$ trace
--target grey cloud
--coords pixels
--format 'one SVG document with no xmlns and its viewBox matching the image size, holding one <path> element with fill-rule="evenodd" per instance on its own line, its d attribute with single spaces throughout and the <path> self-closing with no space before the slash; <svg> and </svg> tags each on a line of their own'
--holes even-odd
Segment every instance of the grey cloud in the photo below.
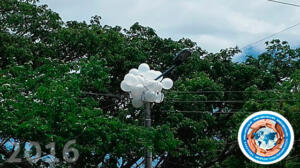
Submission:
<svg viewBox="0 0 300 168">
<path fill-rule="evenodd" d="M 297 17 L 300 15 L 300 8 L 298 8 L 272 3 L 266 0 L 208 0 L 116 0 L 42 0 L 41 3 L 46 3 L 52 9 L 60 14 L 64 20 L 87 20 L 94 15 L 99 15 L 103 18 L 102 22 L 111 26 L 118 25 L 128 29 L 134 22 L 139 22 L 143 25 L 153 27 L 159 35 L 163 37 L 170 37 L 176 40 L 183 37 L 190 38 L 208 51 L 215 52 L 223 48 L 237 45 L 241 47 L 281 30 L 300 21 Z M 300 33 L 300 26 L 279 35 L 280 37 L 289 41 L 294 45 L 300 44 L 300 40 L 296 39 L 296 35 Z M 298 0 L 289 0 L 293 3 L 300 3 Z"/>
</svg>

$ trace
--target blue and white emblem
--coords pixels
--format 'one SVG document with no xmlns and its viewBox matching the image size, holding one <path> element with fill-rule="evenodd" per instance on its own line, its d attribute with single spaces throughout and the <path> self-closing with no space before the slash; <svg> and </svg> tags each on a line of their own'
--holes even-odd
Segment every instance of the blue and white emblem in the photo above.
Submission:
<svg viewBox="0 0 300 168">
<path fill-rule="evenodd" d="M 294 133 L 292 128 L 289 122 L 281 115 L 275 112 L 269 111 L 261 111 L 251 115 L 244 121 L 240 127 L 238 135 L 238 140 L 239 146 L 244 155 L 252 161 L 261 164 L 273 164 L 283 159 L 288 155 L 291 150 L 293 146 L 294 140 Z"/>
</svg>

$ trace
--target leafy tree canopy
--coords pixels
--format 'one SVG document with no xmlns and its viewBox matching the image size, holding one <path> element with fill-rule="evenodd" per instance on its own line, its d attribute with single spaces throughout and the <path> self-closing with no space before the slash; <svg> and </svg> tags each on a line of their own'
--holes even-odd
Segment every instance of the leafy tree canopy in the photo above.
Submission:
<svg viewBox="0 0 300 168">
<path fill-rule="evenodd" d="M 24 161 L 20 163 L 5 163 L 13 151 L 4 145 L 13 140 L 21 144 L 22 149 L 19 157 L 23 157 L 25 142 L 35 141 L 40 143 L 45 157 L 50 151 L 44 147 L 54 141 L 56 145 L 56 157 L 60 159 L 55 163 L 55 167 L 120 167 L 124 168 L 137 167 L 143 159 L 145 148 L 152 149 L 156 167 L 188 168 L 195 167 L 260 167 L 244 157 L 238 148 L 237 140 L 237 132 L 241 123 L 250 113 L 266 109 L 281 113 L 290 121 L 295 131 L 295 138 L 300 137 L 300 60 L 300 49 L 292 49 L 286 41 L 274 40 L 266 43 L 266 51 L 257 57 L 249 56 L 244 63 L 234 63 L 231 58 L 241 51 L 237 48 L 222 49 L 219 53 L 209 53 L 202 49 L 189 39 L 183 39 L 176 41 L 159 37 L 152 28 L 142 26 L 137 22 L 127 30 L 117 26 L 113 27 L 101 24 L 101 17 L 97 16 L 91 18 L 90 23 L 73 21 L 63 22 L 59 16 L 45 5 L 37 5 L 37 0 L 0 0 L 0 143 L 0 163 L 4 163 L 6 167 L 41 167 L 48 164 L 41 160 L 31 165 Z M 152 109 L 153 127 L 148 130 L 143 128 L 143 109 L 133 109 L 127 96 L 120 89 L 120 83 L 127 72 L 144 61 L 156 70 L 164 71 L 172 64 L 173 54 L 184 48 L 194 48 L 195 51 L 190 59 L 170 74 L 170 78 L 176 80 L 173 90 L 165 92 L 166 100 L 161 104 L 156 104 Z M 62 152 L 65 144 L 71 139 L 77 139 L 74 147 L 79 150 L 80 156 L 76 163 L 69 164 L 63 161 Z M 299 144 L 297 140 L 291 153 L 285 160 L 270 167 L 299 167 Z"/>
</svg>

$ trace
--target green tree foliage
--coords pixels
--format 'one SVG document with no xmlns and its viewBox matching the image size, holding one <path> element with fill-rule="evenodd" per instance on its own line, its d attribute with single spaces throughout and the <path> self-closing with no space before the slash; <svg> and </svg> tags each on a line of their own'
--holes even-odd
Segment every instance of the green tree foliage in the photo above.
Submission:
<svg viewBox="0 0 300 168">
<path fill-rule="evenodd" d="M 44 147 L 54 141 L 56 145 L 56 157 L 60 159 L 54 166 L 59 167 L 120 167 L 124 168 L 137 167 L 143 159 L 145 148 L 152 149 L 156 167 L 180 168 L 203 167 L 263 167 L 251 162 L 242 155 L 237 144 L 237 131 L 242 121 L 252 112 L 263 110 L 272 110 L 283 114 L 291 123 L 294 128 L 296 138 L 300 136 L 300 93 L 300 49 L 292 49 L 287 43 L 276 40 L 266 43 L 267 51 L 257 57 L 248 56 L 244 63 L 234 63 L 231 57 L 240 52 L 238 48 L 228 48 L 214 54 L 206 52 L 189 39 L 183 39 L 176 41 L 159 37 L 152 28 L 140 26 L 137 22 L 128 30 L 101 24 L 101 17 L 96 16 L 91 19 L 90 23 L 73 21 L 63 22 L 57 13 L 53 12 L 45 5 L 37 5 L 37 0 L 0 0 L 0 138 L 0 162 L 6 167 L 41 167 L 48 164 L 42 160 L 32 165 L 26 162 L 10 163 L 5 162 L 11 155 L 12 150 L 3 145 L 14 139 L 21 144 L 22 150 L 19 157 L 23 157 L 25 143 L 29 141 L 38 141 L 41 145 L 44 157 L 50 151 Z M 143 109 L 134 109 L 130 104 L 129 98 L 120 89 L 120 83 L 127 71 L 145 61 L 156 70 L 164 71 L 172 64 L 173 54 L 187 47 L 193 47 L 195 51 L 190 59 L 170 74 L 170 78 L 176 80 L 173 90 L 165 92 L 166 100 L 161 104 L 156 104 L 152 109 L 153 127 L 148 130 L 143 128 Z M 68 140 L 76 140 L 74 147 L 79 150 L 80 156 L 76 163 L 69 164 L 63 161 L 63 149 Z M 297 140 L 289 157 L 279 163 L 269 167 L 299 167 L 299 144 Z"/>
</svg>

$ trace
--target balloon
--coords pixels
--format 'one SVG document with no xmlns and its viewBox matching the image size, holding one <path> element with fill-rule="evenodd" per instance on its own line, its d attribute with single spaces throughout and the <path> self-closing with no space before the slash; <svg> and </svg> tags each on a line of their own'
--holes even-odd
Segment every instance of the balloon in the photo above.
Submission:
<svg viewBox="0 0 300 168">
<path fill-rule="evenodd" d="M 162 93 L 160 92 L 158 92 L 156 96 L 156 98 L 155 102 L 157 103 L 161 103 Z"/>
<path fill-rule="evenodd" d="M 135 75 L 139 75 L 139 73 L 138 69 L 134 68 L 130 70 L 129 73 Z"/>
<path fill-rule="evenodd" d="M 126 92 L 129 92 L 131 88 L 125 81 L 122 81 L 121 84 L 121 89 Z"/>
<path fill-rule="evenodd" d="M 161 75 L 163 73 L 159 71 L 155 71 L 155 75 L 156 75 L 155 79 Z M 160 81 L 164 78 L 162 77 L 161 77 L 157 80 Z"/>
<path fill-rule="evenodd" d="M 161 92 L 163 88 L 163 86 L 161 82 L 157 82 L 156 89 L 156 91 Z"/>
<path fill-rule="evenodd" d="M 144 79 L 143 84 L 145 87 L 146 87 L 152 84 L 153 80 L 150 80 L 143 78 Z"/>
<path fill-rule="evenodd" d="M 157 76 L 155 72 L 156 71 L 151 70 L 144 73 L 144 78 L 150 80 L 154 80 Z"/>
<path fill-rule="evenodd" d="M 157 94 L 156 101 L 156 103 L 159 103 L 163 102 L 164 98 L 164 94 L 160 92 Z"/>
<path fill-rule="evenodd" d="M 144 63 L 143 63 L 139 65 L 138 70 L 140 73 L 146 72 L 150 70 L 150 68 L 148 64 Z"/>
<path fill-rule="evenodd" d="M 150 91 L 146 91 L 145 96 L 145 100 L 148 102 L 154 102 L 156 98 L 156 96 L 155 92 L 148 90 Z"/>
<path fill-rule="evenodd" d="M 159 92 L 162 90 L 162 84 L 160 82 L 156 81 L 154 81 L 150 82 L 150 83 L 147 87 L 148 89 L 152 91 Z"/>
<path fill-rule="evenodd" d="M 144 78 L 142 76 L 139 75 L 135 77 L 138 79 L 138 84 L 140 84 L 144 85 Z"/>
<path fill-rule="evenodd" d="M 143 101 L 141 99 L 137 99 L 133 98 L 132 100 L 132 104 L 135 108 L 139 108 L 143 106 Z"/>
<path fill-rule="evenodd" d="M 141 84 L 136 85 L 138 86 L 132 87 L 131 92 L 133 97 L 135 98 L 135 97 L 140 99 L 142 94 L 144 90 L 144 86 Z"/>
<path fill-rule="evenodd" d="M 124 80 L 128 85 L 132 85 L 133 86 L 138 84 L 138 79 L 132 74 L 128 74 L 126 75 L 125 76 Z"/>
<path fill-rule="evenodd" d="M 162 87 L 165 89 L 171 89 L 173 86 L 173 82 L 170 78 L 166 78 L 162 80 Z"/>
</svg>

